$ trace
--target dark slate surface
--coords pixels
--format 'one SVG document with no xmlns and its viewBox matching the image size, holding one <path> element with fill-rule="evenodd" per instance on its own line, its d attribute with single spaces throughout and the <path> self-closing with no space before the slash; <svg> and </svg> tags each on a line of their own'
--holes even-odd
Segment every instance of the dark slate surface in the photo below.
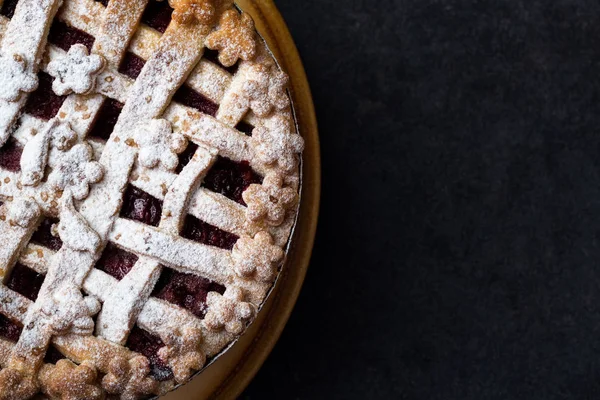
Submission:
<svg viewBox="0 0 600 400">
<path fill-rule="evenodd" d="M 401 399 L 438 400 L 527 399 L 598 399 L 600 387 L 600 3 L 588 0 L 387 0 L 377 1 L 277 0 L 301 51 L 313 89 L 321 131 L 323 159 L 323 205 L 313 262 L 296 309 L 278 345 L 242 398 L 249 399 Z"/>
</svg>

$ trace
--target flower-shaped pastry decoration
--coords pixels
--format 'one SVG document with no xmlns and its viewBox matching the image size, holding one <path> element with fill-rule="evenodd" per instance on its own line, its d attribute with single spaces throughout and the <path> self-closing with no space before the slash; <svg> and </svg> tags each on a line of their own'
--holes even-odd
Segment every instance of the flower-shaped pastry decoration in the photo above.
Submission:
<svg viewBox="0 0 600 400">
<path fill-rule="evenodd" d="M 283 114 L 277 114 L 255 128 L 251 139 L 258 157 L 262 162 L 268 165 L 276 165 L 285 173 L 291 172 L 298 164 L 298 154 L 302 152 L 304 148 L 304 141 L 301 136 L 295 133 L 292 124 L 291 118 Z"/>
<path fill-rule="evenodd" d="M 69 192 L 76 200 L 83 200 L 88 196 L 90 184 L 99 182 L 103 176 L 103 171 L 102 167 L 98 162 L 92 161 L 93 153 L 92 148 L 87 144 L 77 144 L 70 150 L 64 154 L 57 166 L 52 172 L 48 179 L 48 183 L 52 188 L 65 192 Z"/>
<path fill-rule="evenodd" d="M 48 364 L 44 365 L 40 371 L 39 377 L 43 392 L 48 395 L 51 399 L 71 400 L 80 399 L 99 400 L 104 398 L 104 391 L 97 383 L 97 372 L 95 366 L 89 361 L 85 361 L 78 366 L 69 360 L 63 359 L 57 362 L 56 365 Z"/>
<path fill-rule="evenodd" d="M 101 247 L 101 241 L 99 236 L 90 226 L 86 219 L 75 209 L 72 198 L 67 196 L 63 198 L 61 210 L 60 219 L 58 225 L 57 232 L 65 246 L 73 250 L 80 251 L 85 251 L 94 254 Z"/>
<path fill-rule="evenodd" d="M 167 170 L 171 171 L 175 169 L 179 163 L 177 153 L 182 151 L 185 147 L 184 141 L 182 135 L 173 133 L 171 123 L 164 119 L 154 119 L 148 122 L 138 125 L 134 133 L 135 141 L 139 147 L 138 161 L 143 166 L 150 169 L 161 165 Z"/>
<path fill-rule="evenodd" d="M 20 162 L 21 166 L 21 183 L 28 186 L 34 186 L 39 184 L 44 175 L 51 145 L 61 151 L 65 151 L 71 148 L 77 139 L 77 135 L 73 130 L 69 122 L 63 121 L 58 118 L 52 118 L 46 125 L 43 131 L 39 133 L 29 140 L 25 146 L 23 152 Z"/>
<path fill-rule="evenodd" d="M 283 260 L 284 254 L 283 250 L 279 247 L 275 245 L 273 239 L 269 233 L 263 231 L 258 233 L 252 238 L 248 236 L 241 236 L 233 247 L 232 254 L 235 264 L 235 270 L 237 274 L 244 278 L 249 278 L 253 277 L 258 280 L 264 282 L 272 282 L 275 278 L 278 265 Z"/>
<path fill-rule="evenodd" d="M 77 134 L 72 128 L 69 122 L 55 118 L 49 122 L 51 127 L 50 132 L 51 138 L 51 146 L 61 151 L 66 151 L 70 149 L 74 145 L 78 138 Z"/>
<path fill-rule="evenodd" d="M 102 385 L 106 392 L 110 394 L 120 395 L 120 398 L 125 400 L 134 399 L 156 393 L 159 387 L 159 383 L 148 376 L 150 372 L 150 361 L 145 357 L 140 355 L 128 360 L 123 357 L 117 357 L 110 361 L 107 373 L 102 380 Z"/>
<path fill-rule="evenodd" d="M 25 58 L 18 54 L 8 55 L 4 54 L 0 54 L 0 99 L 10 102 L 18 101 L 23 92 L 28 93 L 33 92 L 38 86 L 38 79 L 36 74 L 28 68 L 27 62 Z"/>
<path fill-rule="evenodd" d="M 169 0 L 169 4 L 174 10 L 171 17 L 180 24 L 190 24 L 197 20 L 200 24 L 207 25 L 211 24 L 214 22 L 216 11 L 214 0 Z"/>
<path fill-rule="evenodd" d="M 165 341 L 166 345 L 158 351 L 158 355 L 162 361 L 172 369 L 177 382 L 182 383 L 186 381 L 190 378 L 194 371 L 200 370 L 204 365 L 206 361 L 206 354 L 201 350 L 202 336 L 202 332 L 199 328 L 186 327 L 180 332 L 176 332 Z"/>
<path fill-rule="evenodd" d="M 290 105 L 290 101 L 286 91 L 289 80 L 286 74 L 279 70 L 273 62 L 268 62 L 254 65 L 249 67 L 247 73 L 248 80 L 244 83 L 242 88 L 243 98 L 247 99 L 249 108 L 260 117 L 267 117 L 273 109 L 280 111 L 284 110 Z"/>
<path fill-rule="evenodd" d="M 54 92 L 60 96 L 67 95 L 71 93 L 84 94 L 90 93 L 94 89 L 96 82 L 96 78 L 105 66 L 105 61 L 102 56 L 95 54 L 90 55 L 85 45 L 81 44 L 76 44 L 71 47 L 66 55 L 59 59 L 52 61 L 48 64 L 48 74 L 55 78 L 52 87 Z"/>
<path fill-rule="evenodd" d="M 255 309 L 253 305 L 244 301 L 244 295 L 242 289 L 235 287 L 229 287 L 223 296 L 217 292 L 209 292 L 206 301 L 208 307 L 208 311 L 205 317 L 204 322 L 208 329 L 215 331 L 224 329 L 228 332 L 236 335 L 241 334 L 247 322 L 252 318 L 255 313 Z"/>
<path fill-rule="evenodd" d="M 34 200 L 30 199 L 19 198 L 7 204 L 8 210 L 7 216 L 9 224 L 26 228 L 33 224 L 41 215 L 40 207 L 38 205 Z"/>
<path fill-rule="evenodd" d="M 206 39 L 206 46 L 211 49 L 219 51 L 219 62 L 226 67 L 232 66 L 240 59 L 247 61 L 253 59 L 256 54 L 256 44 L 254 30 L 254 20 L 246 13 L 239 14 L 236 10 L 228 10 L 222 15 L 218 29 L 210 34 Z"/>
<path fill-rule="evenodd" d="M 296 205 L 298 200 L 298 195 L 294 189 L 287 187 L 283 187 L 283 179 L 281 175 L 277 173 L 271 172 L 265 178 L 262 185 L 252 184 L 243 192 L 242 196 L 247 205 L 246 214 L 251 221 L 259 221 L 263 220 L 272 226 L 278 226 L 282 224 L 289 209 Z"/>
<path fill-rule="evenodd" d="M 39 388 L 36 379 L 32 376 L 27 375 L 17 370 L 9 368 L 7 368 L 0 371 L 0 400 L 20 400 L 32 398 L 38 392 Z"/>
<path fill-rule="evenodd" d="M 44 302 L 41 308 L 42 317 L 47 323 L 51 330 L 52 334 L 59 335 L 70 333 L 81 335 L 91 335 L 93 332 L 94 324 L 92 317 L 100 311 L 101 305 L 97 298 L 93 296 L 83 296 L 79 288 L 72 284 L 65 284 L 53 292 L 50 300 Z"/>
</svg>

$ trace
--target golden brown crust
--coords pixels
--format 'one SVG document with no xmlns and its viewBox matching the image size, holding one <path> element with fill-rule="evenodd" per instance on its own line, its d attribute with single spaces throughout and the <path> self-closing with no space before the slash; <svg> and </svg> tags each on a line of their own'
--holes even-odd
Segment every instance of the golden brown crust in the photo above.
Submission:
<svg viewBox="0 0 600 400">
<path fill-rule="evenodd" d="M 39 389 L 37 381 L 33 376 L 26 374 L 14 369 L 7 368 L 0 371 L 0 400 L 22 400 L 30 398 L 37 393 Z"/>
<path fill-rule="evenodd" d="M 214 21 L 216 12 L 214 2 L 213 0 L 169 0 L 170 5 L 174 9 L 172 18 L 181 24 L 190 24 L 196 21 L 201 24 L 208 25 Z"/>
<path fill-rule="evenodd" d="M 102 380 L 102 387 L 110 394 L 121 394 L 121 399 L 136 399 L 140 397 L 156 393 L 159 387 L 159 383 L 149 377 L 150 369 L 150 365 L 148 359 L 142 356 L 138 356 L 128 360 L 123 357 L 117 357 L 110 362 L 107 373 Z"/>
<path fill-rule="evenodd" d="M 21 0 L 13 20 L 1 19 L 1 33 L 20 31 L 27 40 L 38 40 L 22 50 L 26 72 L 34 74 L 39 70 L 58 77 L 65 87 L 54 85 L 53 92 L 66 98 L 54 118 L 44 119 L 26 111 L 18 127 L 10 126 L 28 92 L 20 90 L 22 99 L 0 99 L 0 133 L 24 145 L 20 173 L 0 168 L 0 236 L 6 241 L 0 251 L 0 270 L 7 280 L 17 261 L 46 277 L 35 302 L 1 284 L 1 314 L 24 328 L 16 344 L 2 341 L 0 360 L 6 369 L 0 372 L 0 400 L 28 398 L 40 390 L 52 399 L 101 399 L 107 396 L 133 399 L 161 393 L 186 380 L 241 334 L 254 317 L 275 279 L 293 224 L 299 178 L 297 164 L 301 143 L 292 123 L 293 118 L 286 89 L 287 80 L 254 30 L 252 18 L 231 8 L 231 0 L 171 0 L 174 21 L 164 26 L 147 26 L 139 23 L 149 0 L 110 1 L 108 7 L 95 0 L 64 0 L 57 16 L 58 0 Z M 205 320 L 172 303 L 149 297 L 164 264 L 210 280 L 226 288 L 225 295 L 209 292 Z M 244 197 L 249 207 L 221 192 L 199 187 L 219 156 L 238 162 L 246 161 L 265 182 L 252 185 Z M 119 216 L 126 184 L 131 185 L 163 201 L 163 216 L 173 219 L 169 229 L 161 224 L 156 228 Z M 23 24 L 15 30 L 15 23 L 28 18 L 35 24 L 48 24 L 56 19 L 95 38 L 90 53 L 81 43 L 68 50 L 46 42 L 44 35 L 31 37 Z M 173 371 L 174 378 L 158 383 L 151 375 L 150 359 L 124 347 L 133 324 L 164 341 L 156 356 Z M 179 235 L 184 216 L 203 213 L 199 219 L 239 238 L 233 251 L 188 240 Z M 93 267 L 109 240 L 139 257 L 126 279 L 119 280 Z M 125 104 L 107 143 L 87 139 L 108 100 Z M 154 119 L 181 139 L 178 146 L 169 147 L 159 134 L 144 141 L 132 136 L 133 126 Z M 52 234 L 60 237 L 63 245 L 58 252 L 29 241 L 43 217 L 59 218 Z M 217 111 L 171 100 L 183 84 L 212 102 Z M 125 52 L 131 52 L 146 62 L 136 79 L 119 70 Z M 179 156 L 188 140 L 198 147 L 192 160 L 178 173 Z M 54 365 L 43 362 L 50 343 L 67 358 Z M 219 63 L 204 53 L 204 44 L 218 51 Z M 256 127 L 252 136 L 237 124 L 242 121 Z M 45 47 L 45 58 L 39 60 L 31 55 Z M 135 240 L 144 231 L 144 244 Z M 104 58 L 102 71 L 95 60 Z M 43 3 L 43 8 L 22 5 Z"/>
<path fill-rule="evenodd" d="M 40 371 L 39 376 L 43 392 L 48 395 L 51 399 L 62 400 L 74 400 L 78 399 L 95 400 L 100 400 L 104 398 L 104 392 L 97 382 L 97 373 L 96 369 L 92 363 L 87 361 L 78 366 L 69 360 L 64 359 L 58 361 L 56 365 L 48 364 L 43 367 Z"/>
<path fill-rule="evenodd" d="M 195 370 L 200 370 L 206 361 L 206 356 L 201 348 L 202 338 L 202 330 L 195 328 L 185 328 L 179 333 L 171 337 L 166 347 L 164 347 L 159 351 L 158 355 L 165 363 L 171 367 L 175 376 L 176 382 L 181 383 L 187 381 L 191 376 Z"/>
<path fill-rule="evenodd" d="M 211 49 L 219 51 L 219 60 L 224 66 L 228 67 L 232 66 L 240 59 L 248 61 L 254 58 L 256 54 L 256 44 L 254 26 L 254 22 L 251 16 L 245 13 L 240 14 L 234 10 L 228 10 L 221 17 L 218 29 L 209 35 L 206 40 L 206 46 Z"/>
</svg>

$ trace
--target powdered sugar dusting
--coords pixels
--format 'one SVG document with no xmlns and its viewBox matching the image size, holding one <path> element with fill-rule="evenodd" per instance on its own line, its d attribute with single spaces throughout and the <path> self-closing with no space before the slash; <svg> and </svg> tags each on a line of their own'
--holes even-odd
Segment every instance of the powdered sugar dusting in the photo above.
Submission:
<svg viewBox="0 0 600 400">
<path fill-rule="evenodd" d="M 38 133 L 32 139 L 28 141 L 24 148 L 20 163 L 22 172 L 21 180 L 22 184 L 30 186 L 38 185 L 43 177 L 46 169 L 51 144 L 58 149 L 62 151 L 68 150 L 77 139 L 77 135 L 71 128 L 69 122 L 63 122 L 55 118 L 48 122 L 43 131 Z"/>
<path fill-rule="evenodd" d="M 41 309 L 42 317 L 55 335 L 59 335 L 71 332 L 80 335 L 91 335 L 94 324 L 91 317 L 97 313 L 100 309 L 100 304 L 96 298 L 88 296 L 84 298 L 79 288 L 74 285 L 66 283 L 55 290 L 51 296 L 51 301 L 45 302 Z"/>
<path fill-rule="evenodd" d="M 10 102 L 18 100 L 23 92 L 28 93 L 36 89 L 38 85 L 38 81 L 37 77 L 27 66 L 27 62 L 24 56 L 20 54 L 0 54 L 0 99 Z"/>
<path fill-rule="evenodd" d="M 227 10 L 221 17 L 218 28 L 206 38 L 206 47 L 215 50 L 219 50 L 219 60 L 224 66 L 228 67 L 232 66 L 240 59 L 247 61 L 253 59 L 256 54 L 256 43 L 255 38 L 254 23 L 252 19 L 248 14 L 243 13 L 240 15 L 236 10 Z"/>
<path fill-rule="evenodd" d="M 170 122 L 164 119 L 153 119 L 147 122 L 139 124 L 135 129 L 133 136 L 135 141 L 139 148 L 139 152 L 138 159 L 141 165 L 147 168 L 154 168 L 160 165 L 170 171 L 174 170 L 177 166 L 178 162 L 177 153 L 175 152 L 177 139 L 173 135 Z"/>
<path fill-rule="evenodd" d="M 138 260 L 131 271 L 120 281 L 111 286 L 110 291 L 110 295 L 105 299 L 103 308 L 98 319 L 98 324 L 96 328 L 97 334 L 113 342 L 124 345 L 131 330 L 140 312 L 151 293 L 159 277 L 162 269 L 156 261 L 143 258 Z"/>
<path fill-rule="evenodd" d="M 69 53 L 51 45 L 42 68 L 57 78 L 54 85 L 57 93 L 87 93 L 70 95 L 48 123 L 26 114 L 13 137 L 26 148 L 21 159 L 22 174 L 0 170 L 0 232 L 7 246 L 0 249 L 1 276 L 6 276 L 17 260 L 47 276 L 35 304 L 8 289 L 4 296 L 13 303 L 0 306 L 0 312 L 26 326 L 17 344 L 6 346 L 0 341 L 0 363 L 9 367 L 2 378 L 16 388 L 37 373 L 42 390 L 55 396 L 98 398 L 112 394 L 130 398 L 161 393 L 173 387 L 173 380 L 159 384 L 149 377 L 149 360 L 122 347 L 134 323 L 160 337 L 166 346 L 159 351 L 161 361 L 172 368 L 176 382 L 184 382 L 240 333 L 253 318 L 276 275 L 293 222 L 298 178 L 298 154 L 302 147 L 291 121 L 285 76 L 275 65 L 254 33 L 250 17 L 228 10 L 208 40 L 212 25 L 171 23 L 164 35 L 137 23 L 148 1 L 110 2 L 107 8 L 94 0 L 66 0 L 59 19 L 95 37 L 91 55 L 80 45 L 74 45 Z M 163 265 L 227 285 L 225 295 L 209 292 L 205 322 L 175 305 L 150 297 Z M 254 185 L 244 194 L 248 208 L 199 186 L 217 156 L 246 162 L 265 179 L 262 185 Z M 159 228 L 118 218 L 125 188 L 130 182 L 164 201 Z M 241 237 L 232 252 L 183 239 L 178 233 L 187 214 Z M 107 240 L 139 256 L 138 262 L 120 282 L 93 266 Z M 0 57 L 4 55 L 7 40 L 16 37 L 11 30 L 25 15 L 45 32 L 58 7 L 58 2 L 21 0 L 17 12 L 5 31 Z M 104 95 L 125 104 L 107 143 L 88 144 L 86 137 L 102 109 Z M 57 252 L 27 243 L 43 214 L 61 218 L 57 229 L 65 245 Z M 26 99 L 29 82 L 23 77 L 24 86 L 0 102 L 0 144 L 5 142 Z M 184 83 L 219 106 L 217 119 L 186 106 L 170 102 L 174 92 Z M 214 24 L 231 4 L 230 0 L 201 1 L 215 12 L 210 19 L 198 9 L 185 9 L 194 2 L 178 2 L 177 13 L 188 13 L 198 22 Z M 23 57 L 22 71 L 35 77 L 46 37 L 30 41 L 16 57 Z M 136 81 L 117 71 L 127 49 L 147 61 Z M 49 341 L 70 360 L 37 370 Z M 177 154 L 184 148 L 185 137 L 200 147 L 180 174 L 172 172 L 178 163 Z M 201 60 L 203 42 L 218 50 L 220 63 L 227 67 L 243 60 L 234 76 L 210 60 Z M 94 327 L 91 317 L 100 310 L 98 299 L 83 295 L 80 289 L 104 302 L 95 330 L 118 345 L 90 335 Z M 234 128 L 243 119 L 256 127 L 252 139 Z M 108 62 L 103 73 L 96 69 L 100 54 Z M 179 143 L 170 143 L 171 126 Z M 24 32 L 25 36 L 35 39 L 36 32 Z M 76 71 L 71 64 L 86 67 Z M 14 374 L 18 367 L 25 375 Z"/>
<path fill-rule="evenodd" d="M 277 268 L 284 256 L 283 250 L 278 246 L 274 245 L 273 238 L 265 231 L 257 233 L 254 238 L 247 236 L 241 237 L 233 248 L 232 254 L 235 264 L 235 270 L 240 276 L 245 278 L 252 277 L 264 282 L 272 282 L 275 277 Z"/>
<path fill-rule="evenodd" d="M 53 91 L 57 94 L 63 96 L 71 93 L 84 94 L 91 92 L 96 83 L 96 78 L 105 65 L 104 58 L 96 54 L 90 55 L 86 47 L 81 44 L 76 44 L 71 47 L 66 55 L 60 59 L 51 61 L 48 65 L 48 73 L 55 78 L 53 84 Z"/>
<path fill-rule="evenodd" d="M 248 206 L 246 213 L 249 220 L 257 222 L 263 220 L 273 226 L 279 226 L 285 221 L 287 212 L 296 205 L 298 198 L 296 191 L 292 188 L 288 187 L 283 187 L 283 177 L 279 174 L 275 172 L 271 172 L 265 178 L 262 185 L 253 184 L 243 193 L 243 197 Z"/>
<path fill-rule="evenodd" d="M 8 211 L 7 215 L 9 224 L 19 225 L 22 228 L 26 228 L 40 217 L 40 209 L 36 202 L 30 199 L 21 198 L 14 201 L 8 205 Z"/>
<path fill-rule="evenodd" d="M 113 67 L 117 68 L 136 29 L 139 19 L 149 0 L 130 0 L 126 2 L 113 1 L 109 3 L 104 21 L 96 38 L 94 45 L 94 51 L 105 55 L 109 64 Z M 97 5 L 97 2 L 90 2 Z"/>
<path fill-rule="evenodd" d="M 304 150 L 304 142 L 301 136 L 294 132 L 293 122 L 289 116 L 283 113 L 279 113 L 265 120 L 263 124 L 254 129 L 252 140 L 257 157 L 263 162 L 268 165 L 274 165 L 286 174 L 292 171 L 298 164 L 298 159 L 297 155 Z"/>
<path fill-rule="evenodd" d="M 90 227 L 88 223 L 79 213 L 75 208 L 71 197 L 65 197 L 62 203 L 61 218 L 58 227 L 58 234 L 65 245 L 74 250 L 79 251 L 85 251 L 94 254 L 98 251 L 101 245 L 101 240 L 97 233 Z"/>
<path fill-rule="evenodd" d="M 25 97 L 22 92 L 29 92 L 37 88 L 37 79 L 36 74 L 46 40 L 49 25 L 56 12 L 61 0 L 21 0 L 17 5 L 15 12 L 4 33 L 0 50 L 1 67 L 0 71 L 0 83 L 3 88 L 0 93 L 0 120 L 0 146 L 4 144 L 8 137 L 11 128 L 21 108 L 25 103 Z M 16 81 L 10 81 L 11 75 Z"/>
<path fill-rule="evenodd" d="M 204 323 L 210 330 L 216 331 L 224 329 L 228 332 L 235 335 L 240 334 L 243 330 L 247 321 L 254 316 L 255 310 L 253 305 L 244 301 L 245 297 L 242 289 L 230 286 L 226 291 L 224 295 L 214 292 L 209 293 L 207 299 L 209 310 L 205 318 Z"/>
<path fill-rule="evenodd" d="M 86 144 L 78 144 L 66 153 L 64 155 L 56 167 L 49 176 L 48 181 L 49 186 L 56 190 L 64 192 L 78 200 L 82 200 L 88 196 L 90 184 L 97 183 L 102 179 L 104 172 L 103 167 L 97 162 L 93 161 L 93 152 L 90 146 Z"/>
</svg>

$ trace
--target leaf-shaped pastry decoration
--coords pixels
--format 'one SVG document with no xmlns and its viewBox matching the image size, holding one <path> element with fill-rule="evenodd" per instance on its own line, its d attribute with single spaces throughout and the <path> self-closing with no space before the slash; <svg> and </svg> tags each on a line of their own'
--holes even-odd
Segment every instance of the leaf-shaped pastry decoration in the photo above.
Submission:
<svg viewBox="0 0 600 400">
<path fill-rule="evenodd" d="M 101 244 L 100 236 L 91 228 L 85 218 L 75 209 L 72 198 L 68 195 L 63 201 L 58 229 L 59 236 L 65 245 L 74 250 L 95 253 L 99 248 Z"/>
</svg>

